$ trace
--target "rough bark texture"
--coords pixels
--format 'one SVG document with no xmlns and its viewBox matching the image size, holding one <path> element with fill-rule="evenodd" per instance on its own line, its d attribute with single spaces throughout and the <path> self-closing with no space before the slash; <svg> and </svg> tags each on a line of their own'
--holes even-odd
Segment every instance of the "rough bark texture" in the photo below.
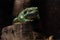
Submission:
<svg viewBox="0 0 60 40">
<path fill-rule="evenodd" d="M 1 37 L 2 39 L 3 40 L 48 40 L 52 40 L 52 36 L 51 35 L 50 39 L 48 38 L 50 37 L 46 38 L 45 39 L 45 35 L 42 35 L 38 33 L 33 31 L 32 29 L 32 25 L 31 27 L 30 23 L 25 23 L 23 24 L 17 23 L 10 26 L 6 26 L 8 27 L 3 28 Z"/>
</svg>

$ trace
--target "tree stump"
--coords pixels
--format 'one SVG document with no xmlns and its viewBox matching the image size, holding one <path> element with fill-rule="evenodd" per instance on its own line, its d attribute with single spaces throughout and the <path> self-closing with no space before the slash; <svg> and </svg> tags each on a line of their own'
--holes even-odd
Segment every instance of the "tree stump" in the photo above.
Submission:
<svg viewBox="0 0 60 40">
<path fill-rule="evenodd" d="M 18 23 L 14 23 L 13 25 L 5 27 L 6 28 L 3 28 L 1 37 L 2 39 L 3 40 L 48 40 L 50 39 L 45 38 L 43 37 L 45 36 L 33 31 L 32 26 L 31 27 L 30 23 L 22 23 L 24 24 Z M 50 40 L 51 40 L 52 40 L 52 36 L 51 35 Z"/>
</svg>

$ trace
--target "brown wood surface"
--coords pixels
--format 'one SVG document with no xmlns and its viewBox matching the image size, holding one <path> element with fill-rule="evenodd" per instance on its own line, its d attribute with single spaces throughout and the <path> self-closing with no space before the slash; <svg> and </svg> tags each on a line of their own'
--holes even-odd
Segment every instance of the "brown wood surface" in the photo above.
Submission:
<svg viewBox="0 0 60 40">
<path fill-rule="evenodd" d="M 49 36 L 47 39 L 46 36 L 36 32 L 35 33 L 32 29 L 32 25 L 31 27 L 30 23 L 25 23 L 23 24 L 17 23 L 14 24 L 10 26 L 6 26 L 8 27 L 3 28 L 1 37 L 2 39 L 3 40 L 52 40 L 52 36 Z"/>
</svg>

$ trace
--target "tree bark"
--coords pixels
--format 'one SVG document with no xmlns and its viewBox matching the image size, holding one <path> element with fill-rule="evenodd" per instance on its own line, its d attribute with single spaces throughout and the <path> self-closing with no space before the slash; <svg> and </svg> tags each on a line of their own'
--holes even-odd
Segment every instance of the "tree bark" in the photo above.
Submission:
<svg viewBox="0 0 60 40">
<path fill-rule="evenodd" d="M 15 0 L 14 3 L 13 14 L 15 16 L 17 16 L 18 12 L 22 11 L 22 10 L 28 6 L 29 6 L 29 4 L 30 0 Z"/>
<path fill-rule="evenodd" d="M 45 36 L 33 31 L 32 26 L 31 27 L 30 23 L 25 23 L 23 24 L 17 23 L 14 24 L 10 26 L 6 26 L 8 27 L 3 28 L 1 37 L 2 39 L 3 40 L 49 40 L 49 37 L 48 39 L 46 38 L 45 37 Z M 53 37 L 51 35 L 50 40 L 53 40 L 51 38 Z"/>
</svg>

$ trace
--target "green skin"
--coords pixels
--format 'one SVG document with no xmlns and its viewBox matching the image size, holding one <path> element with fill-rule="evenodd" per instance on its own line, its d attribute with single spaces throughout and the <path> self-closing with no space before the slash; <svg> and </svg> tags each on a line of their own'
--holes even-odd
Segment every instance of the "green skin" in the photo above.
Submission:
<svg viewBox="0 0 60 40">
<path fill-rule="evenodd" d="M 40 19 L 39 16 L 38 12 L 37 14 L 38 10 L 37 9 L 39 8 L 36 7 L 32 7 L 24 9 L 21 13 L 20 11 L 19 15 L 12 21 L 15 22 L 16 22 L 17 19 L 18 21 L 23 23 L 29 21 L 34 21 L 34 18 Z M 28 17 L 28 15 L 29 15 L 29 16 Z"/>
</svg>

